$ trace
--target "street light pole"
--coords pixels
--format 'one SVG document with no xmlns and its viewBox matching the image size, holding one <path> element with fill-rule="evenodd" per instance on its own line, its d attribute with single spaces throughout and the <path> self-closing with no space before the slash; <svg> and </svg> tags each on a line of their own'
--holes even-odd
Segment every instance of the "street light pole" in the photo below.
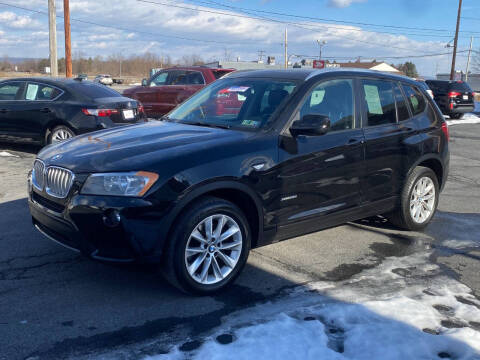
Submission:
<svg viewBox="0 0 480 360">
<path fill-rule="evenodd" d="M 454 47 L 453 52 L 451 69 L 450 76 L 450 80 L 454 80 L 455 68 L 456 57 L 457 49 L 458 36 L 460 23 L 462 0 L 459 0 L 458 10 L 457 17 L 456 29 L 454 41 Z"/>
<path fill-rule="evenodd" d="M 317 40 L 317 44 L 319 45 L 319 60 L 321 60 L 322 54 L 322 47 L 328 42 L 324 41 Z"/>
</svg>

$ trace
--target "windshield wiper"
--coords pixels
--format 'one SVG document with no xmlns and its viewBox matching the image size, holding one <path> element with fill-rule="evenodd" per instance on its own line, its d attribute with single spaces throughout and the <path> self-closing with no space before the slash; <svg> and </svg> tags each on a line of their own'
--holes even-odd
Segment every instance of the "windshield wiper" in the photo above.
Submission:
<svg viewBox="0 0 480 360">
<path fill-rule="evenodd" d="M 184 123 L 189 125 L 200 126 L 216 128 L 229 129 L 232 127 L 229 125 L 221 124 L 217 124 L 202 122 L 186 122 Z"/>
</svg>

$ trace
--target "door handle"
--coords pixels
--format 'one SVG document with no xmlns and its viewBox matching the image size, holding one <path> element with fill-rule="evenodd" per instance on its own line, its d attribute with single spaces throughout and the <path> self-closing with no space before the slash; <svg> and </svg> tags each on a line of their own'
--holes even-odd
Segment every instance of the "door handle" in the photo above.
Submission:
<svg viewBox="0 0 480 360">
<path fill-rule="evenodd" d="M 348 140 L 347 145 L 352 146 L 350 145 L 355 145 L 361 143 L 359 144 L 363 144 L 364 142 L 363 138 L 352 138 Z"/>
<path fill-rule="evenodd" d="M 6 113 L 10 110 L 7 109 L 0 109 L 0 113 Z"/>
<path fill-rule="evenodd" d="M 45 113 L 49 113 L 52 111 L 48 108 L 44 108 L 40 110 L 40 112 Z"/>
</svg>

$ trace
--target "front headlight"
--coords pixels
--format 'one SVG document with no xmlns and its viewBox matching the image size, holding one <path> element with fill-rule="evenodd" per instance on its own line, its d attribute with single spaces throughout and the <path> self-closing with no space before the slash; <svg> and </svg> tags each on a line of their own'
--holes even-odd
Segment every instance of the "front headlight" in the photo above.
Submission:
<svg viewBox="0 0 480 360">
<path fill-rule="evenodd" d="M 139 172 L 115 173 L 103 173 L 93 174 L 88 177 L 81 190 L 81 194 L 96 195 L 128 196 L 139 197 L 144 195 L 158 179 L 158 174 L 141 171 Z"/>
</svg>

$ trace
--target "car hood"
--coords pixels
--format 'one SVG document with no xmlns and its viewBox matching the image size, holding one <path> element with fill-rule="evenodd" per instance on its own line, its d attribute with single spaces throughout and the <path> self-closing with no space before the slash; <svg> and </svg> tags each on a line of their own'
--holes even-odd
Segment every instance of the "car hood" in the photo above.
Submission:
<svg viewBox="0 0 480 360">
<path fill-rule="evenodd" d="M 48 146 L 39 153 L 38 157 L 48 165 L 55 165 L 70 169 L 76 173 L 123 171 L 157 170 L 162 162 L 168 160 L 168 166 L 181 167 L 181 162 L 188 162 L 189 154 L 197 154 L 202 151 L 213 152 L 221 156 L 221 151 L 214 150 L 223 148 L 228 144 L 237 144 L 242 143 L 254 133 L 214 128 L 159 121 L 152 121 L 143 124 L 124 126 L 95 132 L 76 137 L 68 141 Z"/>
</svg>

